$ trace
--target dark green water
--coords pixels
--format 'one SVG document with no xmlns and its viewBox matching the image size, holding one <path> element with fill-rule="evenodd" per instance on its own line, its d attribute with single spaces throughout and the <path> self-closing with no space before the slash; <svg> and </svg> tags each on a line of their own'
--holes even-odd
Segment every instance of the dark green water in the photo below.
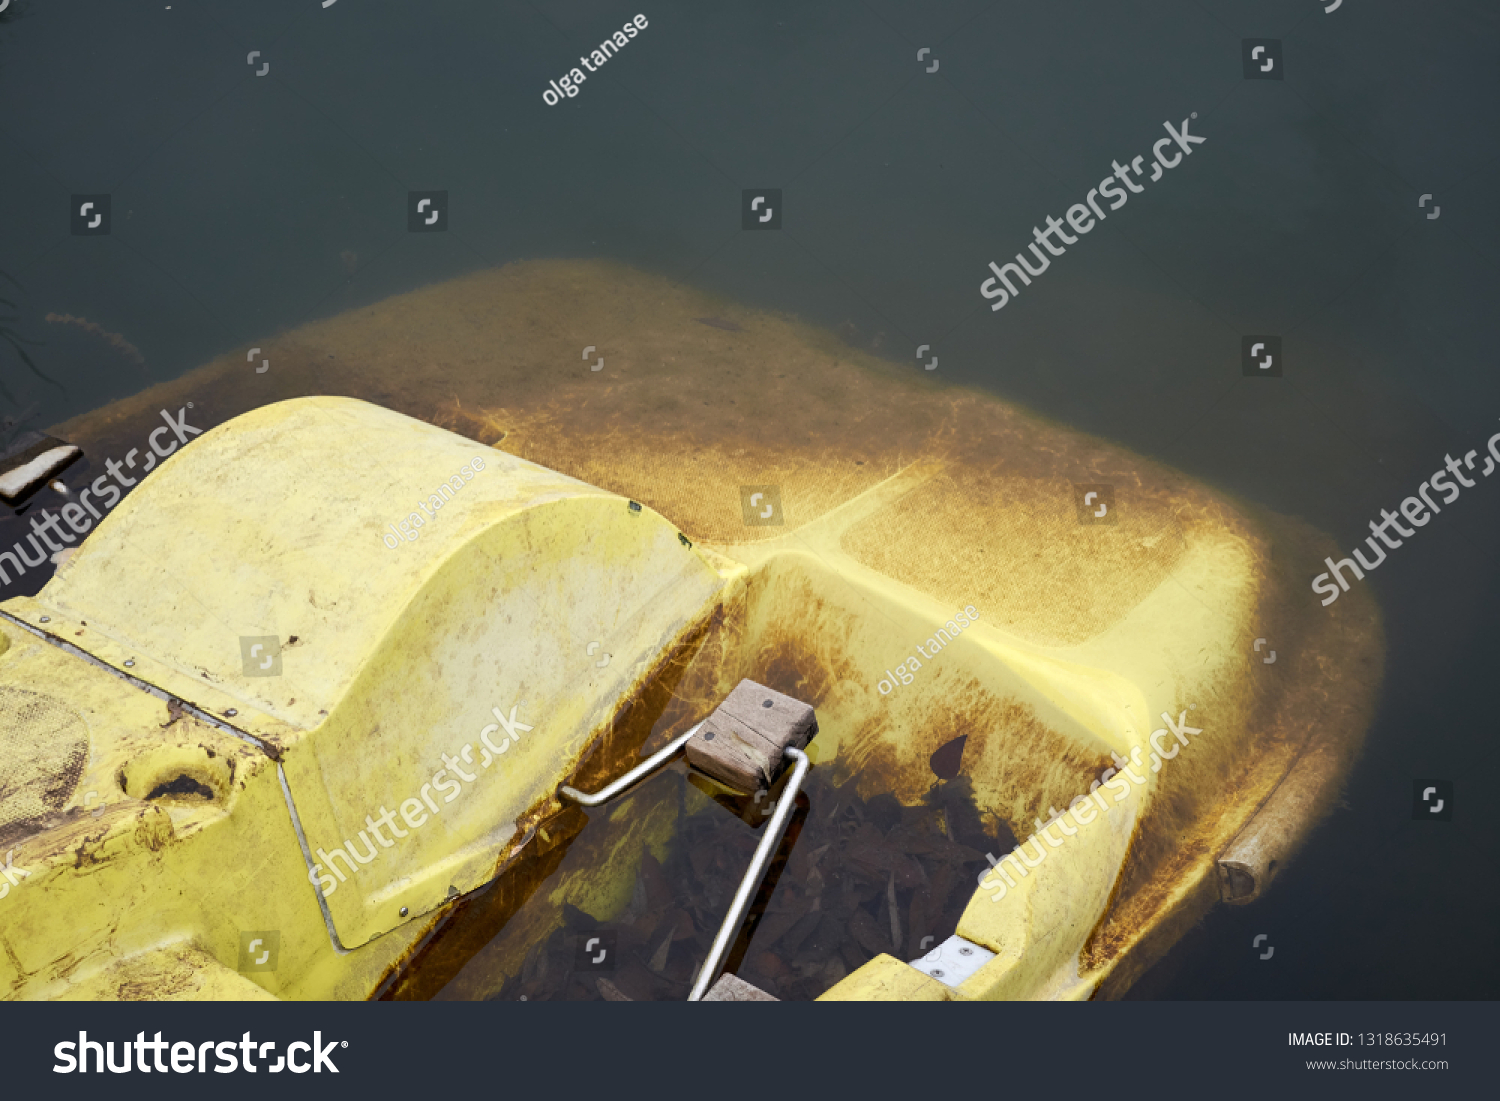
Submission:
<svg viewBox="0 0 1500 1101">
<path fill-rule="evenodd" d="M 1349 548 L 1445 461 L 1486 445 L 1500 417 L 1494 326 L 1500 211 L 1489 192 L 1500 170 L 1500 10 L 1475 0 L 1437 5 L 1350 0 L 1327 14 L 1315 0 L 685 4 L 425 2 L 14 0 L 0 16 L 0 269 L 10 276 L 0 327 L 23 339 L 40 376 L 0 342 L 1 413 L 41 428 L 183 372 L 254 339 L 470 270 L 528 257 L 611 257 L 834 328 L 915 370 L 922 344 L 947 379 L 980 386 L 1329 531 Z M 1500 486 L 1481 479 L 1370 577 L 1385 610 L 1390 652 L 1378 716 L 1339 810 L 1258 905 L 1216 912 L 1137 987 L 1136 995 L 1163 998 L 1490 998 L 1500 989 L 1499 829 L 1485 795 L 1497 750 L 1495 545 Z M 991 260 L 1003 263 L 1123 164 L 1192 115 L 1202 145 L 1070 246 L 998 313 L 979 293 Z M 649 24 L 569 99 L 549 107 L 541 95 L 580 55 L 640 11 Z M 1451 822 L 1413 821 L 1412 782 L 1428 776 L 1455 782 Z M 447 233 L 408 232 L 409 191 L 446 191 Z M 1243 377 L 1242 337 L 1279 336 L 1282 377 Z M 110 195 L 108 237 L 73 235 L 70 196 Z M 778 230 L 742 230 L 744 190 L 779 188 Z M 1282 80 L 1244 78 L 1243 39 L 1273 39 Z M 1277 949 L 1270 962 L 1250 948 L 1261 932 Z"/>
</svg>

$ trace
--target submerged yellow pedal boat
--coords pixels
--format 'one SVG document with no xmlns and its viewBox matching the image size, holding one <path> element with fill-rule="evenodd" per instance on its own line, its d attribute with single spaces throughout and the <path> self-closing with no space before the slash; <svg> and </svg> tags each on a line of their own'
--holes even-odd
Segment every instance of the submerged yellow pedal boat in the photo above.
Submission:
<svg viewBox="0 0 1500 1101">
<path fill-rule="evenodd" d="M 91 530 L 38 595 L 0 605 L 0 853 L 0 988 L 11 998 L 356 998 L 428 995 L 490 944 L 473 996 L 497 996 L 573 909 L 607 924 L 638 903 L 637 883 L 672 850 L 683 812 L 633 795 L 592 816 L 558 797 L 565 784 L 592 791 L 700 721 L 745 677 L 816 707 L 812 768 L 859 793 L 916 807 L 934 783 L 933 754 L 959 736 L 971 804 L 997 835 L 1025 840 L 982 878 L 952 932 L 980 961 L 956 973 L 899 947 L 829 973 L 824 998 L 971 999 L 1116 997 L 1214 905 L 1258 898 L 1333 801 L 1369 721 L 1384 659 L 1377 608 L 1361 590 L 1325 609 L 1306 586 L 1331 544 L 1300 522 L 1237 503 L 1140 456 L 1047 423 L 986 395 L 902 373 L 794 320 L 752 312 L 608 263 L 535 262 L 467 276 L 261 341 L 269 372 L 247 368 L 244 351 L 52 430 L 89 455 L 88 477 L 181 408 L 204 433 L 160 463 Z"/>
</svg>

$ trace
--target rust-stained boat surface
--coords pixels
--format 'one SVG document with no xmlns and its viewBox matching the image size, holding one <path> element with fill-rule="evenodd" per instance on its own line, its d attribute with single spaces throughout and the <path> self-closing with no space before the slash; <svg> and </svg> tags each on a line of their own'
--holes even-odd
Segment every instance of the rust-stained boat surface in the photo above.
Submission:
<svg viewBox="0 0 1500 1101">
<path fill-rule="evenodd" d="M 818 709 L 811 779 L 729 963 L 741 977 L 779 998 L 1078 998 L 1119 996 L 1217 903 L 1259 898 L 1334 802 L 1371 718 L 1384 660 L 1379 610 L 1360 588 L 1325 609 L 1306 588 L 1333 543 L 1301 521 L 1232 499 L 1161 464 L 1005 403 L 853 350 L 834 334 L 609 262 L 532 261 L 472 274 L 256 340 L 270 371 L 247 367 L 246 349 L 48 430 L 86 453 L 73 475 L 84 485 L 180 409 L 204 432 L 133 489 L 39 594 L 7 603 L 0 685 L 11 731 L 60 731 L 46 748 L 18 746 L 26 783 L 0 797 L 0 833 L 42 872 L 12 893 L 0 981 L 13 997 L 594 997 L 623 1001 L 685 996 L 777 790 L 740 796 L 678 764 L 611 804 L 586 812 L 556 799 L 559 782 L 593 790 L 701 718 L 747 676 Z M 127 669 L 125 629 L 110 635 L 106 555 L 136 554 L 121 532 L 222 563 L 192 584 L 235 587 L 267 561 L 265 576 L 380 574 L 371 564 L 421 548 L 439 572 L 469 545 L 433 546 L 442 525 L 394 551 L 364 519 L 408 510 L 374 499 L 360 470 L 397 466 L 399 433 L 361 402 L 446 430 L 411 446 L 501 453 L 514 469 L 603 510 L 615 496 L 682 535 L 669 574 L 684 605 L 650 650 L 558 649 L 559 685 L 631 667 L 594 696 L 531 700 L 542 713 L 574 707 L 568 751 L 535 772 L 534 787 L 482 798 L 506 819 L 475 826 L 452 852 L 430 842 L 405 875 L 432 888 L 397 911 L 397 893 L 319 897 L 296 836 L 349 814 L 339 784 L 335 759 L 300 765 L 295 747 L 325 740 L 350 697 L 330 687 L 328 703 L 269 700 L 162 641 Z M 300 936 L 301 973 L 247 969 L 229 935 L 261 869 L 233 867 L 236 837 L 277 845 L 290 887 L 259 920 Z M 541 568 L 513 582 L 451 580 L 420 638 L 436 638 L 561 584 Z M 325 641 L 297 624 L 342 613 L 291 585 L 276 600 L 286 620 L 258 631 L 317 660 Z M 953 933 L 995 954 L 971 979 L 949 986 L 910 964 Z M 104 861 L 143 887 L 115 897 L 79 885 L 83 866 Z M 289 544 L 225 543 L 218 516 L 250 517 L 257 523 Z M 64 936 L 40 918 L 48 894 L 91 901 Z M 481 490 L 462 488 L 442 516 L 481 531 Z M 608 547 L 596 547 L 600 588 L 549 594 L 568 615 L 608 586 Z M 617 956 L 606 974 L 581 962 L 576 944 L 606 932 Z M 99 678 L 82 717 L 65 681 L 82 657 Z M 294 545 L 322 517 L 340 516 L 349 541 Z M 106 620 L 60 632 L 86 591 Z M 295 829 L 290 814 L 316 785 L 329 804 Z M 400 740 L 366 771 L 407 767 Z M 267 470 L 268 486 L 245 488 L 234 467 Z M 167 909 L 150 901 L 170 881 L 187 894 Z M 522 537 L 483 554 L 531 553 Z M 1271 638 L 1280 658 L 1265 663 L 1255 640 Z"/>
</svg>

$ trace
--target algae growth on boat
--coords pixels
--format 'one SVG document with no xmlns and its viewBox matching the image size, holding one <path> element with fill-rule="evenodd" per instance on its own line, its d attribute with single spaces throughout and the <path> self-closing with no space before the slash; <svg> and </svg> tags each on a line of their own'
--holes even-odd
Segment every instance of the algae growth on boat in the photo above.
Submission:
<svg viewBox="0 0 1500 1101">
<path fill-rule="evenodd" d="M 187 738 L 216 723 L 277 755 L 289 779 L 285 808 L 272 771 L 247 765 L 222 778 L 207 761 L 185 773 L 222 799 L 122 802 L 133 814 L 166 813 L 181 840 L 150 859 L 163 875 L 192 875 L 242 814 L 296 815 L 307 840 L 278 873 L 322 887 L 322 919 L 295 886 L 259 926 L 305 930 L 300 959 L 254 981 L 278 996 L 670 997 L 701 965 L 730 873 L 756 835 L 712 796 L 677 772 L 586 816 L 558 800 L 559 783 L 600 786 L 704 716 L 746 677 L 816 708 L 812 779 L 732 956 L 743 975 L 784 997 L 954 996 L 956 989 L 907 964 L 955 933 L 995 953 L 963 990 L 983 997 L 1117 996 L 1215 903 L 1257 898 L 1331 804 L 1368 720 L 1382 665 L 1379 615 L 1361 592 L 1325 612 L 1302 598 L 1300 577 L 1333 546 L 1305 524 L 1231 499 L 1154 462 L 976 391 L 903 371 L 798 319 L 750 309 L 615 263 L 537 260 L 479 272 L 259 339 L 270 372 L 246 371 L 244 350 L 55 428 L 85 451 L 78 486 L 159 427 L 166 410 L 201 434 L 114 509 L 36 597 L 12 603 L 7 632 L 76 620 L 69 643 L 115 639 L 165 696 L 200 707 L 170 725 Z M 400 804 L 489 707 L 559 753 L 514 770 L 437 834 L 365 869 L 343 852 L 378 854 L 363 809 Z M 263 682 L 237 649 L 209 656 L 217 625 L 279 646 L 280 680 Z M 568 498 L 577 549 L 553 564 L 527 509 Z M 138 754 L 125 730 L 97 734 L 83 792 Z M 601 984 L 568 963 L 601 930 L 614 938 L 623 969 Z M 462 464 L 473 480 L 431 498 L 419 541 L 392 540 L 394 523 Z M 613 544 L 664 520 L 678 539 L 633 567 Z M 680 608 L 646 635 L 614 636 L 670 592 Z M 223 921 L 248 899 L 231 885 L 188 924 Z M 1244 642 L 1272 635 L 1284 657 L 1269 678 Z M 937 776 L 932 755 L 961 736 L 960 775 Z M 373 771 L 343 755 L 372 735 L 382 747 Z M 1079 803 L 1107 782 L 1111 803 L 1090 826 Z M 26 829 L 65 829 L 74 795 Z M 46 997 L 54 957 L 16 990 Z M 624 520 L 591 520 L 597 501 L 619 500 Z M 516 478 L 556 487 L 527 506 Z M 331 935 L 354 954 L 320 959 Z M 493 822 L 501 791 L 515 823 Z M 474 447 L 497 457 L 478 475 Z"/>
</svg>

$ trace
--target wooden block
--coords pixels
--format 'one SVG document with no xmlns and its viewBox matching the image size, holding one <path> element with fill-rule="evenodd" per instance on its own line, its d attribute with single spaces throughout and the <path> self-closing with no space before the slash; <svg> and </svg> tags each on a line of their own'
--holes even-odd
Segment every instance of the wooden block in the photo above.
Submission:
<svg viewBox="0 0 1500 1101">
<path fill-rule="evenodd" d="M 686 753 L 689 764 L 739 792 L 752 792 L 771 785 L 781 756 L 780 749 L 746 725 L 716 710 L 687 744 Z"/>
<path fill-rule="evenodd" d="M 814 710 L 811 706 L 796 699 L 765 687 L 747 679 L 742 681 L 720 705 L 717 711 L 742 721 L 781 750 L 790 745 L 801 750 L 818 731 Z"/>
<path fill-rule="evenodd" d="M 780 1001 L 778 999 L 732 974 L 725 972 L 703 997 L 702 1001 Z"/>
<path fill-rule="evenodd" d="M 813 707 L 748 680 L 738 685 L 711 715 L 687 746 L 688 762 L 715 779 L 739 791 L 749 792 L 770 787 L 782 772 L 786 747 L 803 748 L 818 731 Z"/>
</svg>

